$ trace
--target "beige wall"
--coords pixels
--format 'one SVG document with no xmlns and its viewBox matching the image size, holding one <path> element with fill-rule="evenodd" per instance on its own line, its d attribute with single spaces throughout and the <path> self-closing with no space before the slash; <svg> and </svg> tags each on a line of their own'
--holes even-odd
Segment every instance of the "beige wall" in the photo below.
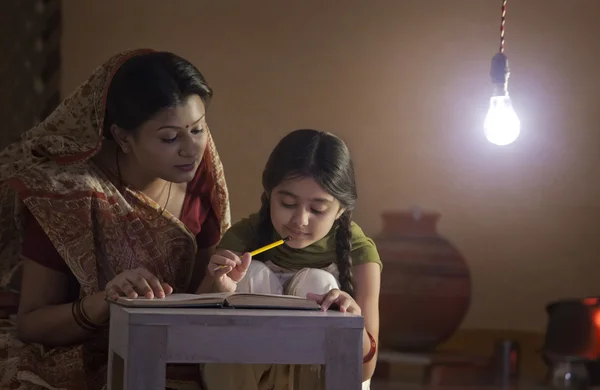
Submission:
<svg viewBox="0 0 600 390">
<path fill-rule="evenodd" d="M 343 137 L 354 151 L 361 200 L 355 217 L 370 235 L 379 232 L 381 210 L 406 208 L 415 204 L 442 212 L 440 230 L 462 250 L 470 265 L 474 280 L 474 296 L 465 326 L 542 329 L 545 324 L 544 304 L 556 298 L 598 293 L 600 253 L 599 243 L 600 189 L 597 178 L 600 167 L 600 45 L 599 0 L 543 0 L 509 1 L 506 50 L 512 69 L 510 91 L 522 122 L 522 137 L 511 147 L 498 148 L 486 142 L 481 129 L 490 94 L 489 62 L 498 45 L 500 2 L 489 0 L 438 0 L 252 1 L 66 0 L 64 4 L 63 91 L 69 91 L 86 78 L 93 68 L 118 50 L 146 46 L 174 51 L 197 64 L 217 92 L 208 117 L 224 162 L 231 192 L 234 220 L 257 209 L 260 191 L 260 173 L 270 150 L 282 135 L 295 128 L 308 127 L 329 130 Z"/>
</svg>

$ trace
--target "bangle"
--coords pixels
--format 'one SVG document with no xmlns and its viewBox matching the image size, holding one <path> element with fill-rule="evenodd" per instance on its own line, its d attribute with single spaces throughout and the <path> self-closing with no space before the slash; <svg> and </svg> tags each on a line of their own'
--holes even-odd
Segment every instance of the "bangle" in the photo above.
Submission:
<svg viewBox="0 0 600 390">
<path fill-rule="evenodd" d="M 92 321 L 87 314 L 83 308 L 83 303 L 88 296 L 86 296 L 81 299 L 80 304 L 80 311 L 82 316 L 86 322 L 97 329 L 103 327 L 109 323 L 109 320 L 101 324 L 97 324 Z"/>
<path fill-rule="evenodd" d="M 83 329 L 87 331 L 93 331 L 97 330 L 107 324 L 98 325 L 92 322 L 83 309 L 83 302 L 87 297 L 85 296 L 72 303 L 72 311 L 73 317 L 78 325 Z"/>
<path fill-rule="evenodd" d="M 81 307 L 81 303 L 82 299 L 81 298 L 73 302 L 71 309 L 72 309 L 72 315 L 75 321 L 78 325 L 81 328 L 87 331 L 93 331 L 97 328 L 93 326 L 93 324 L 86 322 L 83 317 L 81 313 L 82 312 Z"/>
<path fill-rule="evenodd" d="M 370 347 L 369 351 L 366 356 L 363 357 L 363 364 L 367 363 L 371 361 L 375 355 L 377 349 L 376 347 L 376 343 L 374 337 L 367 331 L 366 331 L 368 338 L 369 336 L 370 343 Z"/>
</svg>

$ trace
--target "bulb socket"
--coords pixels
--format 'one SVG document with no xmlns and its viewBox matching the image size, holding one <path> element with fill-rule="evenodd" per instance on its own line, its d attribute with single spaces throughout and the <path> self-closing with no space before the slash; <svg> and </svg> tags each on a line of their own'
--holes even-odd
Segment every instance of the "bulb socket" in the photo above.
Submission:
<svg viewBox="0 0 600 390">
<path fill-rule="evenodd" d="M 508 94 L 507 90 L 508 80 L 510 75 L 510 71 L 507 57 L 503 53 L 499 52 L 492 58 L 491 63 L 491 67 L 490 74 L 491 80 L 494 85 L 494 96 L 504 96 Z"/>
</svg>

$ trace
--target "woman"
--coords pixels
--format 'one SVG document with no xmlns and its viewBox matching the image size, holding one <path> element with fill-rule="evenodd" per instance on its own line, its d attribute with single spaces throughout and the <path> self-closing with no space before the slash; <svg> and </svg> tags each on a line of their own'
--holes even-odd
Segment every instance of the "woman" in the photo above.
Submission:
<svg viewBox="0 0 600 390">
<path fill-rule="evenodd" d="M 98 389 L 106 385 L 108 297 L 145 295 L 161 297 L 174 292 L 195 292 L 214 247 L 230 224 L 228 196 L 221 163 L 206 124 L 205 109 L 212 96 L 212 91 L 199 71 L 187 61 L 170 53 L 139 50 L 118 54 L 100 67 L 43 122 L 24 134 L 20 142 L 10 146 L 0 154 L 1 255 L 0 260 L 1 288 L 8 288 L 22 274 L 16 332 L 5 330 L 0 339 L 0 388 L 39 388 Z"/>
</svg>

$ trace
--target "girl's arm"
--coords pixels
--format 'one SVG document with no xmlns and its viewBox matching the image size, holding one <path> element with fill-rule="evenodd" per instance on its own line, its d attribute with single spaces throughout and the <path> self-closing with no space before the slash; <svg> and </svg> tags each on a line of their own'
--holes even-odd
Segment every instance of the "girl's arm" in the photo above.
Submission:
<svg viewBox="0 0 600 390">
<path fill-rule="evenodd" d="M 207 267 L 205 275 L 198 288 L 197 294 L 207 293 L 228 292 L 235 292 L 237 287 L 237 283 L 244 277 L 248 269 L 251 259 L 250 254 L 241 254 L 221 248 L 216 250 L 216 252 L 212 255 Z"/>
<path fill-rule="evenodd" d="M 379 341 L 379 302 L 381 271 L 379 264 L 375 263 L 367 263 L 353 266 L 353 270 L 355 286 L 355 299 L 361 310 L 365 323 L 365 330 L 363 334 L 363 356 L 367 355 L 371 348 L 370 340 L 366 332 L 368 331 L 376 341 L 377 349 L 375 356 L 367 363 L 363 364 L 363 381 L 370 379 L 374 372 L 376 366 Z"/>
</svg>

